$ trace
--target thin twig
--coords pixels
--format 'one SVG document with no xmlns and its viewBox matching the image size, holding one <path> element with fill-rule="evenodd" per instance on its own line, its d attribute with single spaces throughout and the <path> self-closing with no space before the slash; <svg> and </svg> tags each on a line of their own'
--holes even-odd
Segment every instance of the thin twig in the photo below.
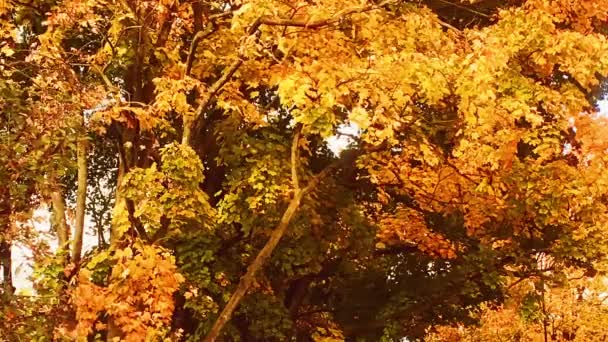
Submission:
<svg viewBox="0 0 608 342">
<path fill-rule="evenodd" d="M 460 35 L 459 36 L 463 34 L 462 31 L 450 24 L 438 18 L 436 18 L 436 20 L 440 26 L 447 28 L 447 29 L 452 31 L 458 35 Z"/>
<path fill-rule="evenodd" d="M 192 41 L 187 58 L 186 65 L 185 76 L 189 76 L 190 74 L 196 50 L 200 41 L 205 39 L 212 35 L 216 31 L 215 26 L 212 22 L 205 31 L 198 31 L 195 35 Z"/>
<path fill-rule="evenodd" d="M 198 129 L 199 123 L 208 105 L 221 88 L 227 83 L 243 62 L 242 56 L 238 56 L 238 58 L 225 70 L 223 74 L 208 90 L 208 91 L 201 101 L 195 112 L 193 119 L 191 121 L 187 120 L 184 123 L 184 131 L 182 137 L 182 144 L 189 144 L 192 130 L 193 128 Z M 261 24 L 260 19 L 257 19 L 250 27 L 248 30 L 248 37 L 256 33 Z"/>
<path fill-rule="evenodd" d="M 470 8 L 459 4 L 444 0 L 437 0 L 440 2 L 459 8 L 485 18 L 491 18 L 491 16 L 487 14 Z"/>
<path fill-rule="evenodd" d="M 385 1 L 380 4 L 358 8 L 351 9 L 340 12 L 330 18 L 315 20 L 297 20 L 281 18 L 277 18 L 266 16 L 262 16 L 260 19 L 261 24 L 272 26 L 285 26 L 300 27 L 312 29 L 327 26 L 338 22 L 343 19 L 343 18 L 352 14 L 362 13 L 377 9 L 393 1 Z"/>
</svg>

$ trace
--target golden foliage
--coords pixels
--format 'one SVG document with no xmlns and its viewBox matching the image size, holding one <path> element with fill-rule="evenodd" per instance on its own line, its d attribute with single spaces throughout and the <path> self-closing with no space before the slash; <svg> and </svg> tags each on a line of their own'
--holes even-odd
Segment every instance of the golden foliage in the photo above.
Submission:
<svg viewBox="0 0 608 342">
<path fill-rule="evenodd" d="M 76 330 L 77 336 L 87 336 L 94 330 L 102 331 L 107 327 L 99 321 L 101 317 L 111 317 L 113 322 L 122 332 L 124 341 L 138 341 L 154 339 L 166 334 L 166 328 L 171 320 L 174 308 L 173 295 L 184 279 L 176 270 L 174 259 L 169 252 L 159 247 L 143 245 L 116 250 L 111 259 L 114 264 L 108 286 L 104 287 L 93 284 L 90 279 L 90 272 L 86 269 L 81 270 L 79 274 L 79 285 L 75 288 L 72 299 L 76 309 L 76 316 L 78 323 Z"/>
</svg>

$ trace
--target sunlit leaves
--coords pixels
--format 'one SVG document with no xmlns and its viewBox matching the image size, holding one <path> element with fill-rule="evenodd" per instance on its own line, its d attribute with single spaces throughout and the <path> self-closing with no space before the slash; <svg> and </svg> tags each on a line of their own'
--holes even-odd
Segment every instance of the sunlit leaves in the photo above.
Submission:
<svg viewBox="0 0 608 342">
<path fill-rule="evenodd" d="M 112 227 L 112 233 L 116 239 L 117 238 L 122 237 L 129 230 L 131 226 L 128 215 L 128 211 L 125 199 L 123 198 L 118 198 L 112 213 L 112 217 L 111 221 Z"/>
<path fill-rule="evenodd" d="M 561 264 L 599 268 L 608 249 L 605 234 L 608 185 L 607 124 L 595 114 L 596 88 L 608 71 L 608 45 L 601 29 L 607 17 L 602 1 L 530 0 L 488 13 L 476 11 L 473 0 L 464 5 L 444 4 L 464 21 L 452 20 L 433 2 L 335 0 L 303 1 L 67 1 L 58 2 L 18 22 L 6 15 L 17 3 L 3 7 L 0 34 L 0 108 L 1 114 L 0 175 L 9 180 L 11 199 L 24 212 L 47 188 L 50 171 L 62 176 L 70 166 L 83 112 L 87 125 L 113 143 L 120 153 L 110 249 L 95 252 L 81 272 L 74 300 L 81 337 L 110 329 L 105 320 L 119 327 L 125 339 L 138 340 L 160 336 L 180 322 L 170 322 L 175 291 L 182 280 L 166 247 L 175 250 L 188 283 L 179 296 L 193 339 L 204 333 L 281 216 L 287 202 L 328 164 L 335 167 L 306 195 L 271 261 L 259 275 L 226 334 L 235 339 L 288 340 L 291 334 L 324 341 L 406 335 L 431 321 L 465 321 L 480 302 L 501 297 L 501 276 L 530 269 L 530 255 L 542 250 Z M 343 141 L 344 155 L 329 153 L 327 141 Z M 356 330 L 370 321 L 369 335 Z M 482 20 L 467 21 L 461 11 Z M 382 293 L 393 296 L 390 303 L 380 299 Z M 369 292 L 379 295 L 366 304 Z M 346 139 L 345 126 L 355 132 Z"/>
<path fill-rule="evenodd" d="M 394 215 L 389 215 L 381 220 L 380 225 L 380 230 L 378 234 L 378 239 L 389 246 L 393 245 L 408 244 L 415 246 L 423 252 L 443 258 L 454 258 L 457 250 L 443 237 L 440 234 L 434 233 L 427 228 L 424 217 L 421 213 L 409 208 L 398 208 Z"/>
<path fill-rule="evenodd" d="M 493 307 L 485 306 L 479 315 L 480 323 L 477 327 L 453 327 L 441 326 L 433 328 L 425 338 L 430 341 L 460 340 L 471 341 L 491 339 L 501 341 L 507 341 L 515 338 L 527 341 L 543 340 L 546 330 L 547 336 L 572 341 L 589 341 L 603 338 L 604 331 L 603 327 L 608 317 L 605 301 L 606 295 L 606 283 L 604 279 L 587 277 L 581 272 L 577 272 L 570 269 L 558 277 L 560 280 L 554 283 L 546 283 L 539 279 L 532 279 L 521 281 L 512 281 L 512 286 L 509 290 L 509 298 L 505 304 L 499 307 Z"/>
<path fill-rule="evenodd" d="M 187 98 L 188 93 L 195 90 L 200 92 L 204 90 L 197 81 L 187 76 L 185 79 L 181 80 L 159 78 L 154 80 L 157 94 L 153 106 L 159 119 L 163 119 L 169 112 L 173 111 L 184 118 L 188 118 L 193 115 L 194 109 L 191 104 L 188 103 Z"/>
<path fill-rule="evenodd" d="M 232 141 L 236 140 L 240 142 L 221 152 L 221 157 L 226 166 L 232 167 L 232 171 L 227 176 L 226 188 L 221 191 L 226 192 L 220 204 L 218 213 L 220 221 L 228 223 L 237 222 L 244 224 L 245 229 L 251 229 L 250 224 L 257 221 L 260 213 L 266 213 L 269 209 L 281 204 L 291 189 L 289 174 L 289 166 L 270 155 L 279 154 L 288 155 L 288 150 L 282 137 L 272 133 L 262 134 L 263 139 L 259 139 L 237 135 L 225 137 L 226 141 Z"/>
<path fill-rule="evenodd" d="M 99 314 L 109 315 L 124 335 L 124 341 L 138 341 L 163 337 L 167 334 L 166 326 L 170 322 L 174 308 L 173 294 L 184 280 L 182 276 L 176 272 L 175 262 L 173 256 L 169 252 L 158 247 L 148 246 L 136 246 L 116 250 L 112 258 L 114 264 L 108 287 L 101 287 L 92 283 L 90 277 L 90 271 L 82 270 L 79 275 L 79 284 L 74 293 L 73 300 L 77 308 L 78 327 L 76 331 L 78 336 L 85 336 L 91 333 L 93 329 L 101 331 L 107 327 L 103 324 L 95 324 Z"/>
<path fill-rule="evenodd" d="M 163 218 L 170 222 L 171 231 L 178 231 L 190 223 L 209 224 L 211 219 L 214 215 L 214 211 L 207 202 L 207 195 L 197 187 L 203 180 L 203 169 L 199 159 L 190 147 L 175 144 L 166 146 L 161 150 L 162 158 L 162 163 L 159 171 L 155 165 L 149 168 L 132 170 L 124 179 L 124 194 L 127 199 L 134 201 L 135 205 L 134 217 L 141 219 L 146 229 L 151 232 L 155 232 L 161 227 Z M 129 222 L 123 220 L 119 227 L 129 226 Z M 118 213 L 124 215 L 124 209 Z M 116 213 L 115 217 L 119 217 Z"/>
<path fill-rule="evenodd" d="M 581 32 L 587 33 L 594 30 L 598 26 L 607 21 L 608 19 L 605 9 L 606 2 L 601 0 L 581 0 L 577 1 L 557 0 L 530 0 L 526 5 L 532 8 L 536 8 L 552 15 L 552 19 L 556 22 L 570 26 L 574 29 Z"/>
</svg>

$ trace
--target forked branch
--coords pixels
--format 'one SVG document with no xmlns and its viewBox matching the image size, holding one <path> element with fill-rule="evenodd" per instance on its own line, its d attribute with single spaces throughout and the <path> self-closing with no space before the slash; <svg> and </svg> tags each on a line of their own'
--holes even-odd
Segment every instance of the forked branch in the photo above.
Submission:
<svg viewBox="0 0 608 342">
<path fill-rule="evenodd" d="M 286 27 L 290 26 L 314 29 L 334 24 L 339 22 L 349 15 L 365 12 L 381 8 L 394 0 L 389 0 L 381 3 L 342 11 L 329 18 L 317 20 L 298 20 L 281 18 L 277 18 L 266 16 L 259 17 L 248 29 L 247 34 L 249 36 L 256 34 L 261 25 L 276 26 L 282 26 Z M 193 116 L 190 120 L 185 120 L 183 128 L 182 144 L 189 144 L 193 129 L 198 129 L 198 123 L 201 119 L 210 102 L 221 89 L 231 78 L 238 69 L 243 63 L 243 57 L 239 56 L 230 66 L 228 66 L 224 71 L 221 77 L 212 84 L 208 91 L 202 99 Z M 206 33 L 202 33 L 199 39 L 194 38 L 189 54 L 187 64 L 186 75 L 191 71 L 195 51 L 198 43 Z"/>
</svg>

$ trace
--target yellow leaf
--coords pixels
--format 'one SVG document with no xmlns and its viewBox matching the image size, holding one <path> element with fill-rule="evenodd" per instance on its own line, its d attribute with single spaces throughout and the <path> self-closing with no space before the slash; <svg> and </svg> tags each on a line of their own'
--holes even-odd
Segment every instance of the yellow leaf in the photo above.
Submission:
<svg viewBox="0 0 608 342">
<path fill-rule="evenodd" d="M 361 129 L 365 130 L 366 129 L 370 126 L 371 122 L 371 120 L 367 111 L 361 107 L 360 108 L 359 106 L 352 109 L 349 115 L 349 120 L 354 123 L 358 125 Z"/>
<path fill-rule="evenodd" d="M 8 57 L 12 56 L 14 54 L 14 50 L 7 45 L 5 45 L 1 48 L 0 49 L 0 53 Z"/>
</svg>

